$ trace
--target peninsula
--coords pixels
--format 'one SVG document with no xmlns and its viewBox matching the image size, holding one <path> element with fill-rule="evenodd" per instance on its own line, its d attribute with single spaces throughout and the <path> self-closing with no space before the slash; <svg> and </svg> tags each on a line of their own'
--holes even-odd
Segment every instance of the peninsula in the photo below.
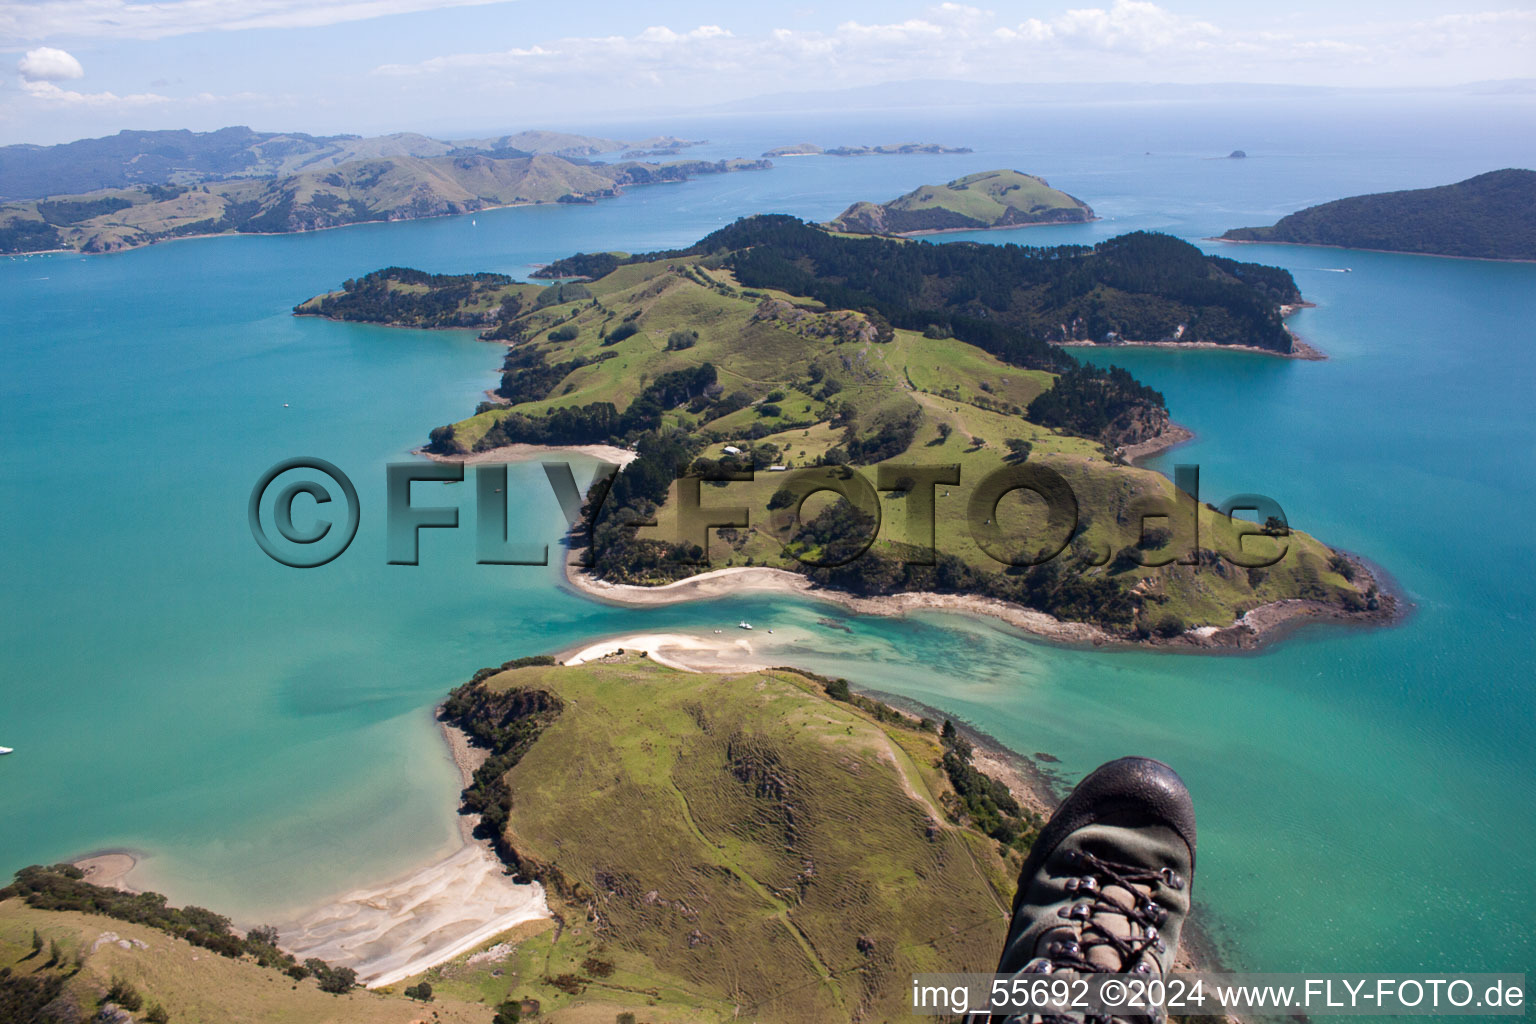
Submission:
<svg viewBox="0 0 1536 1024">
<path fill-rule="evenodd" d="M 925 185 L 886 203 L 856 202 L 827 225 L 835 231 L 860 234 L 913 235 L 940 232 L 1011 228 L 1042 224 L 1082 223 L 1096 219 L 1091 208 L 1083 201 L 1051 187 L 1044 179 L 1012 170 L 995 170 L 969 175 L 942 185 Z"/>
<path fill-rule="evenodd" d="M 1021 860 L 1041 826 L 1043 801 L 982 772 L 970 741 L 947 723 L 906 714 L 850 691 L 847 681 L 790 668 L 691 673 L 662 665 L 620 641 L 561 666 L 550 658 L 527 658 L 482 671 L 448 698 L 443 715 L 490 753 L 463 800 L 517 875 L 544 884 L 554 914 L 568 924 L 516 949 L 502 968 L 549 1008 L 597 1002 L 609 1019 L 647 992 L 699 1008 L 702 1019 L 740 1018 L 774 1022 L 883 1020 L 902 1015 L 913 971 L 991 969 Z M 483 990 L 487 973 L 446 969 L 425 976 L 435 989 L 451 995 Z"/>
<path fill-rule="evenodd" d="M 249 178 L 196 185 L 147 185 L 0 205 L 0 254 L 67 249 L 93 253 L 123 250 L 178 237 L 236 233 L 292 233 L 366 222 L 402 220 L 469 213 L 501 206 L 559 202 L 586 202 L 614 196 L 626 186 L 685 181 L 694 176 L 771 168 L 767 160 L 680 161 L 661 164 L 634 162 L 598 164 L 550 155 L 497 156 L 479 152 L 431 157 L 395 156 L 346 162 L 333 168 L 268 179 Z"/>
<path fill-rule="evenodd" d="M 1220 237 L 1226 241 L 1319 245 L 1407 253 L 1504 260 L 1536 260 L 1536 170 L 1503 169 L 1439 187 L 1355 196 L 1314 206 L 1286 216 L 1272 226 L 1231 229 Z"/>
<path fill-rule="evenodd" d="M 425 280 L 386 270 L 299 305 L 294 312 L 419 325 L 418 310 L 484 327 L 482 338 L 510 342 L 500 388 L 473 416 L 431 431 L 429 452 L 458 459 L 514 445 L 614 445 L 631 449 L 632 459 L 606 492 L 592 494 L 584 575 L 608 598 L 713 572 L 774 572 L 835 594 L 903 608 L 914 594 L 949 595 L 948 605 L 1028 624 L 1044 616 L 1079 627 L 1069 636 L 1088 641 L 1252 646 L 1276 623 L 1302 616 L 1378 620 L 1391 615 L 1392 602 L 1357 561 L 1272 519 L 1262 527 L 1229 517 L 1126 459 L 1181 438 L 1160 395 L 1122 370 L 1083 366 L 1053 343 L 1074 331 L 1156 337 L 1191 324 L 1185 335 L 1221 343 L 1287 347 L 1278 305 L 1297 293 L 1286 271 L 1210 257 L 1174 238 L 1137 232 L 1090 247 L 947 246 L 842 237 L 785 216 L 758 216 L 719 230 L 688 249 L 638 255 L 580 254 L 545 270 L 563 281 L 545 288 L 479 276 Z M 1015 496 L 1000 504 L 976 497 L 981 480 L 1026 466 L 1064 481 L 1079 505 L 1069 528 Z M 707 489 L 702 504 L 730 506 L 732 524 L 711 533 L 684 526 L 675 475 L 678 466 L 731 482 Z M 841 486 L 845 498 L 800 517 L 801 487 Z M 1055 557 L 1020 557 L 1043 531 L 1058 535 Z M 858 475 L 887 493 L 838 484 Z M 1152 506 L 1174 510 L 1168 520 L 1141 518 Z"/>
<path fill-rule="evenodd" d="M 776 147 L 761 154 L 767 158 L 818 155 L 845 156 L 935 154 L 967 154 L 974 151 L 968 147 L 947 147 L 939 144 L 925 143 L 912 143 L 872 146 L 840 146 L 827 149 L 811 143 L 801 143 Z"/>
<path fill-rule="evenodd" d="M 242 125 L 203 133 L 184 130 L 125 131 L 109 136 L 50 146 L 17 144 L 0 146 L 0 201 L 13 201 L 151 185 L 189 185 L 243 178 L 270 179 L 332 169 L 362 160 L 480 154 L 505 158 L 543 155 L 579 160 L 627 150 L 679 150 L 702 143 L 665 135 L 627 141 L 547 130 L 529 130 L 493 137 L 452 141 L 406 132 L 374 137 L 351 135 L 319 136 L 286 132 L 258 132 Z"/>
<path fill-rule="evenodd" d="M 113 1020 L 257 1022 L 273 1020 L 503 1022 L 520 1019 L 700 1021 L 741 1017 L 771 1024 L 888 1019 L 901 1015 L 913 971 L 988 970 L 995 961 L 1020 865 L 1053 803 L 1042 774 L 1025 759 L 979 746 L 973 733 L 850 691 L 848 681 L 791 668 L 694 669 L 670 666 L 648 652 L 688 638 L 660 636 L 611 640 L 567 657 L 530 656 L 481 670 L 447 697 L 440 717 L 473 755 L 461 811 L 518 880 L 540 882 L 550 901 L 546 915 L 487 933 L 450 956 L 357 986 L 357 973 L 292 950 L 292 936 L 262 925 L 239 932 L 213 911 L 168 907 L 163 897 L 94 886 L 70 865 L 24 868 L 0 894 L 0 1002 L 10 1020 Z M 376 958 L 415 938 L 404 925 L 369 936 Z M 432 892 L 409 905 L 416 932 L 433 923 Z M 340 926 L 328 917 L 315 927 L 324 936 Z"/>
</svg>

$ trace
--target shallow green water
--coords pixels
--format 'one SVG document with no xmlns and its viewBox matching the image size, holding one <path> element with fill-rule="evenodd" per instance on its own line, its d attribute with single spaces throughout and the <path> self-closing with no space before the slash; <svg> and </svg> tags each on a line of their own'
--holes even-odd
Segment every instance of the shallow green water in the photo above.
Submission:
<svg viewBox="0 0 1536 1024">
<path fill-rule="evenodd" d="M 1008 163 L 1090 200 L 1105 221 L 980 240 L 1080 241 L 1147 226 L 1197 238 L 1349 192 L 1437 183 L 1532 159 L 1529 112 L 1511 107 L 1496 133 L 1449 112 L 1356 120 L 1337 110 L 1270 119 L 1256 134 L 1246 113 L 1088 111 L 1074 117 L 1039 111 L 999 120 L 843 125 L 699 124 L 719 155 L 748 154 L 807 135 L 823 143 L 919 138 L 976 145 L 974 156 L 788 160 L 772 171 L 641 190 L 593 207 L 526 209 L 299 236 L 181 242 L 123 255 L 0 261 L 0 423 L 6 579 L 0 623 L 0 742 L 18 750 L 0 764 L 0 870 L 113 845 L 146 851 L 143 878 L 177 898 L 265 917 L 401 870 L 452 844 L 455 778 L 426 709 L 479 666 L 633 629 L 720 629 L 748 617 L 802 663 L 944 709 L 1027 753 L 1050 752 L 1068 782 L 1107 758 L 1136 751 L 1169 759 L 1189 780 L 1200 810 L 1202 914 L 1237 963 L 1269 969 L 1524 969 L 1531 963 L 1536 837 L 1530 517 L 1536 450 L 1529 400 L 1536 361 L 1536 267 L 1281 247 L 1243 247 L 1234 256 L 1287 265 L 1318 308 L 1301 312 L 1294 326 L 1332 358 L 1309 364 L 1234 353 L 1117 352 L 1199 437 L 1162 461 L 1199 463 L 1205 499 L 1258 490 L 1279 499 L 1294 524 L 1387 567 L 1416 608 L 1393 630 L 1308 629 L 1258 656 L 1204 657 L 1060 650 L 955 617 L 850 621 L 852 635 L 817 625 L 826 605 L 749 599 L 639 612 L 602 607 L 560 591 L 549 568 L 475 566 L 469 530 L 424 535 L 421 567 L 385 566 L 382 467 L 422 441 L 428 427 L 461 416 L 493 380 L 500 351 L 465 334 L 411 332 L 292 319 L 290 304 L 378 265 L 514 271 L 580 249 L 682 245 L 737 215 L 769 209 L 825 218 L 851 201 Z M 363 524 L 352 550 L 326 568 L 301 573 L 269 562 L 250 540 L 244 507 L 251 484 L 274 461 L 303 453 L 328 458 L 350 474 L 362 492 Z M 514 517 L 533 539 L 558 536 L 558 508 L 537 467 L 512 470 Z M 1202 159 L 1240 144 L 1256 157 L 1244 162 Z"/>
</svg>

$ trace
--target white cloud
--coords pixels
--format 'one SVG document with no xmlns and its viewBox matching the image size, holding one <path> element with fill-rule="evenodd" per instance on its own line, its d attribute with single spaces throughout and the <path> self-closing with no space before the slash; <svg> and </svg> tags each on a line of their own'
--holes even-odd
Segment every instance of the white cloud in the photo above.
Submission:
<svg viewBox="0 0 1536 1024">
<path fill-rule="evenodd" d="M 166 0 L 154 3 L 131 3 L 126 0 L 36 0 L 0 4 L 0 38 L 15 43 L 63 36 L 153 39 L 199 32 L 268 28 L 309 28 L 436 9 L 501 3 L 509 0 Z"/>
<path fill-rule="evenodd" d="M 1056 40 L 1069 46 L 1115 52 L 1121 51 L 1146 54 L 1173 48 L 1207 45 L 1222 36 L 1221 30 L 1206 22 L 1186 18 L 1145 0 L 1117 0 L 1110 9 L 1094 8 L 1068 10 L 1061 17 L 1044 22 L 1031 18 L 1021 27 L 1027 37 L 1042 42 Z"/>
<path fill-rule="evenodd" d="M 444 77 L 444 83 L 494 92 L 513 83 L 579 90 L 597 77 L 607 90 L 668 91 L 678 97 L 745 95 L 775 91 L 872 84 L 895 77 L 1016 81 L 1022 80 L 1297 81 L 1366 85 L 1379 68 L 1393 67 L 1399 79 L 1424 80 L 1424 69 L 1415 59 L 1434 52 L 1463 67 L 1524 66 L 1521 55 L 1536 42 L 1536 12 L 1519 10 L 1456 14 L 1427 20 L 1341 24 L 1313 23 L 1290 32 L 1265 31 L 1190 17 L 1150 0 L 1114 0 L 1106 5 L 1071 9 L 1007 24 L 991 11 L 947 2 L 913 17 L 886 23 L 845 22 L 829 30 L 777 28 L 747 36 L 709 25 L 685 31 L 657 25 L 631 36 L 608 35 L 519 42 L 516 48 L 445 55 L 414 63 L 381 65 L 376 74 L 399 77 Z"/>
<path fill-rule="evenodd" d="M 18 70 L 25 80 L 36 82 L 51 82 L 82 78 L 85 72 L 79 61 L 67 51 L 51 47 L 40 47 L 28 51 L 18 65 Z"/>
<path fill-rule="evenodd" d="M 125 108 L 137 108 L 171 102 L 169 97 L 152 93 L 144 93 L 121 96 L 111 92 L 85 93 L 64 89 L 52 82 L 44 81 L 24 81 L 21 88 L 30 98 L 56 107 Z"/>
</svg>

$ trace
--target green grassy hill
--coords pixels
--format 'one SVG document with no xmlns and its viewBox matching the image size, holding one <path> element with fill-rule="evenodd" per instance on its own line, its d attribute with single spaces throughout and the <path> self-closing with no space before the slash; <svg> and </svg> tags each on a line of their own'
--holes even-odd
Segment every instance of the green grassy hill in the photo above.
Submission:
<svg viewBox="0 0 1536 1024">
<path fill-rule="evenodd" d="M 1536 170 L 1506 169 L 1483 174 L 1452 185 L 1352 197 L 1318 205 L 1287 216 L 1272 226 L 1232 229 L 1220 237 L 1227 240 L 1305 244 L 1479 258 L 1522 260 L 1536 259 Z"/>
<path fill-rule="evenodd" d="M 181 236 L 238 232 L 278 233 L 313 230 L 354 223 L 459 214 L 502 205 L 596 199 L 613 195 L 624 186 L 684 180 L 699 175 L 769 167 L 768 161 L 679 161 L 663 164 L 629 162 L 591 165 L 543 154 L 510 156 L 461 151 L 446 155 L 423 157 L 403 154 L 356 160 L 341 165 L 273 178 L 250 178 L 193 185 L 149 185 L 0 205 L 0 252 L 24 252 L 64 248 L 92 252 L 114 251 Z"/>
<path fill-rule="evenodd" d="M 0 1019 L 9 1024 L 82 1024 L 93 1019 L 116 986 L 120 1005 L 127 990 L 137 995 L 140 1004 L 131 1018 L 144 1022 L 157 1005 L 174 1024 L 406 1024 L 428 1018 L 455 1024 L 490 1024 L 492 1011 L 475 1000 L 438 995 L 430 1005 L 402 996 L 403 985 L 388 993 L 354 989 L 342 995 L 322 992 L 313 977 L 296 978 L 246 957 L 230 958 L 143 924 L 72 910 L 37 909 L 18 898 L 0 899 Z M 43 943 L 34 951 L 34 935 Z"/>
<path fill-rule="evenodd" d="M 832 229 L 849 233 L 902 235 L 929 231 L 968 230 L 1022 226 L 1032 224 L 1085 222 L 1095 218 L 1091 208 L 1080 200 L 1049 186 L 1042 178 L 1011 170 L 996 170 L 969 175 L 942 185 L 925 185 L 887 203 L 858 202 L 828 224 Z"/>
<path fill-rule="evenodd" d="M 483 672 L 452 695 L 444 711 L 494 751 L 467 797 L 472 807 L 490 807 L 506 856 L 522 873 L 545 881 L 564 926 L 529 937 L 497 965 L 459 962 L 426 974 L 435 991 L 461 999 L 533 996 L 557 1016 L 596 1003 L 611 1022 L 615 1010 L 631 1009 L 640 1020 L 875 1021 L 902 1018 L 913 971 L 989 969 L 995 963 L 1016 873 L 1038 818 L 1004 845 L 979 829 L 999 829 L 983 791 L 1012 799 L 968 768 L 969 748 L 943 742 L 935 728 L 848 693 L 844 684 L 787 669 L 729 675 L 684 673 L 632 656 L 572 668 L 537 664 Z M 958 794 L 951 769 L 971 798 Z"/>
</svg>

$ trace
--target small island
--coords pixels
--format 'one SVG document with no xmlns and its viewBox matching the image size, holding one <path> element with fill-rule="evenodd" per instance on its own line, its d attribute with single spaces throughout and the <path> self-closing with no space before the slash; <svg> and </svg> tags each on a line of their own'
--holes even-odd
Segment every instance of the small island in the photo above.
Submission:
<svg viewBox="0 0 1536 1024">
<path fill-rule="evenodd" d="M 1227 158 L 1230 159 L 1246 159 L 1248 155 L 1244 150 L 1239 149 L 1231 151 Z"/>
<path fill-rule="evenodd" d="M 941 232 L 1003 229 L 1043 224 L 1084 223 L 1096 219 L 1092 209 L 1082 201 L 1050 186 L 1043 178 L 1013 170 L 996 170 L 972 174 L 941 185 L 925 185 L 886 203 L 857 202 L 828 224 L 831 229 L 845 233 L 907 236 Z"/>
<path fill-rule="evenodd" d="M 1440 187 L 1355 196 L 1314 206 L 1286 216 L 1272 226 L 1233 229 L 1220 236 L 1223 241 L 1316 245 L 1418 254 L 1502 260 L 1536 260 L 1536 170 L 1506 168 Z"/>
<path fill-rule="evenodd" d="M 930 143 L 908 143 L 892 145 L 866 146 L 840 146 L 827 149 L 811 143 L 800 143 L 772 148 L 761 155 L 766 158 L 819 155 L 844 156 L 938 154 L 967 154 L 974 151 L 968 147 L 951 147 Z"/>
<path fill-rule="evenodd" d="M 1280 305 L 1301 297 L 1287 271 L 1212 257 L 1170 236 L 1135 232 L 1089 247 L 944 246 L 837 234 L 776 214 L 740 220 L 686 249 L 642 254 L 577 254 L 540 271 L 558 282 L 545 287 L 482 275 L 431 276 L 395 267 L 349 281 L 342 290 L 301 302 L 295 313 L 418 326 L 478 326 L 484 339 L 509 343 L 500 386 L 472 416 L 431 430 L 427 453 L 446 460 L 505 459 L 551 447 L 581 447 L 625 466 L 573 539 L 572 585 L 611 600 L 638 604 L 721 596 L 737 584 L 816 593 L 865 612 L 895 614 L 926 606 L 996 616 L 1042 635 L 1069 642 L 1248 647 L 1297 616 L 1383 622 L 1394 607 L 1362 563 L 1280 523 L 1244 524 L 1129 460 L 1189 437 L 1173 423 L 1162 395 L 1120 369 L 1080 364 L 1059 346 L 1075 337 L 1184 337 L 1189 344 L 1231 344 L 1290 351 Z M 970 503 L 980 480 L 1025 466 L 1060 476 L 1081 500 L 1076 527 L 1057 556 L 1027 567 L 1000 561 Z M 680 465 L 704 475 L 737 474 L 701 500 L 745 510 L 746 523 L 685 536 L 675 475 Z M 799 506 L 790 480 L 845 480 L 856 474 L 883 481 L 884 498 L 836 503 L 802 521 L 781 511 Z M 1180 521 L 1142 531 L 1137 509 L 1156 501 L 1186 502 Z M 1221 552 L 1282 549 L 1273 565 L 1240 567 Z M 954 466 L 955 482 L 920 483 L 919 468 Z M 932 533 L 908 525 L 913 509 L 936 516 Z M 1044 513 L 1024 513 L 1010 528 L 1040 529 Z"/>
</svg>

